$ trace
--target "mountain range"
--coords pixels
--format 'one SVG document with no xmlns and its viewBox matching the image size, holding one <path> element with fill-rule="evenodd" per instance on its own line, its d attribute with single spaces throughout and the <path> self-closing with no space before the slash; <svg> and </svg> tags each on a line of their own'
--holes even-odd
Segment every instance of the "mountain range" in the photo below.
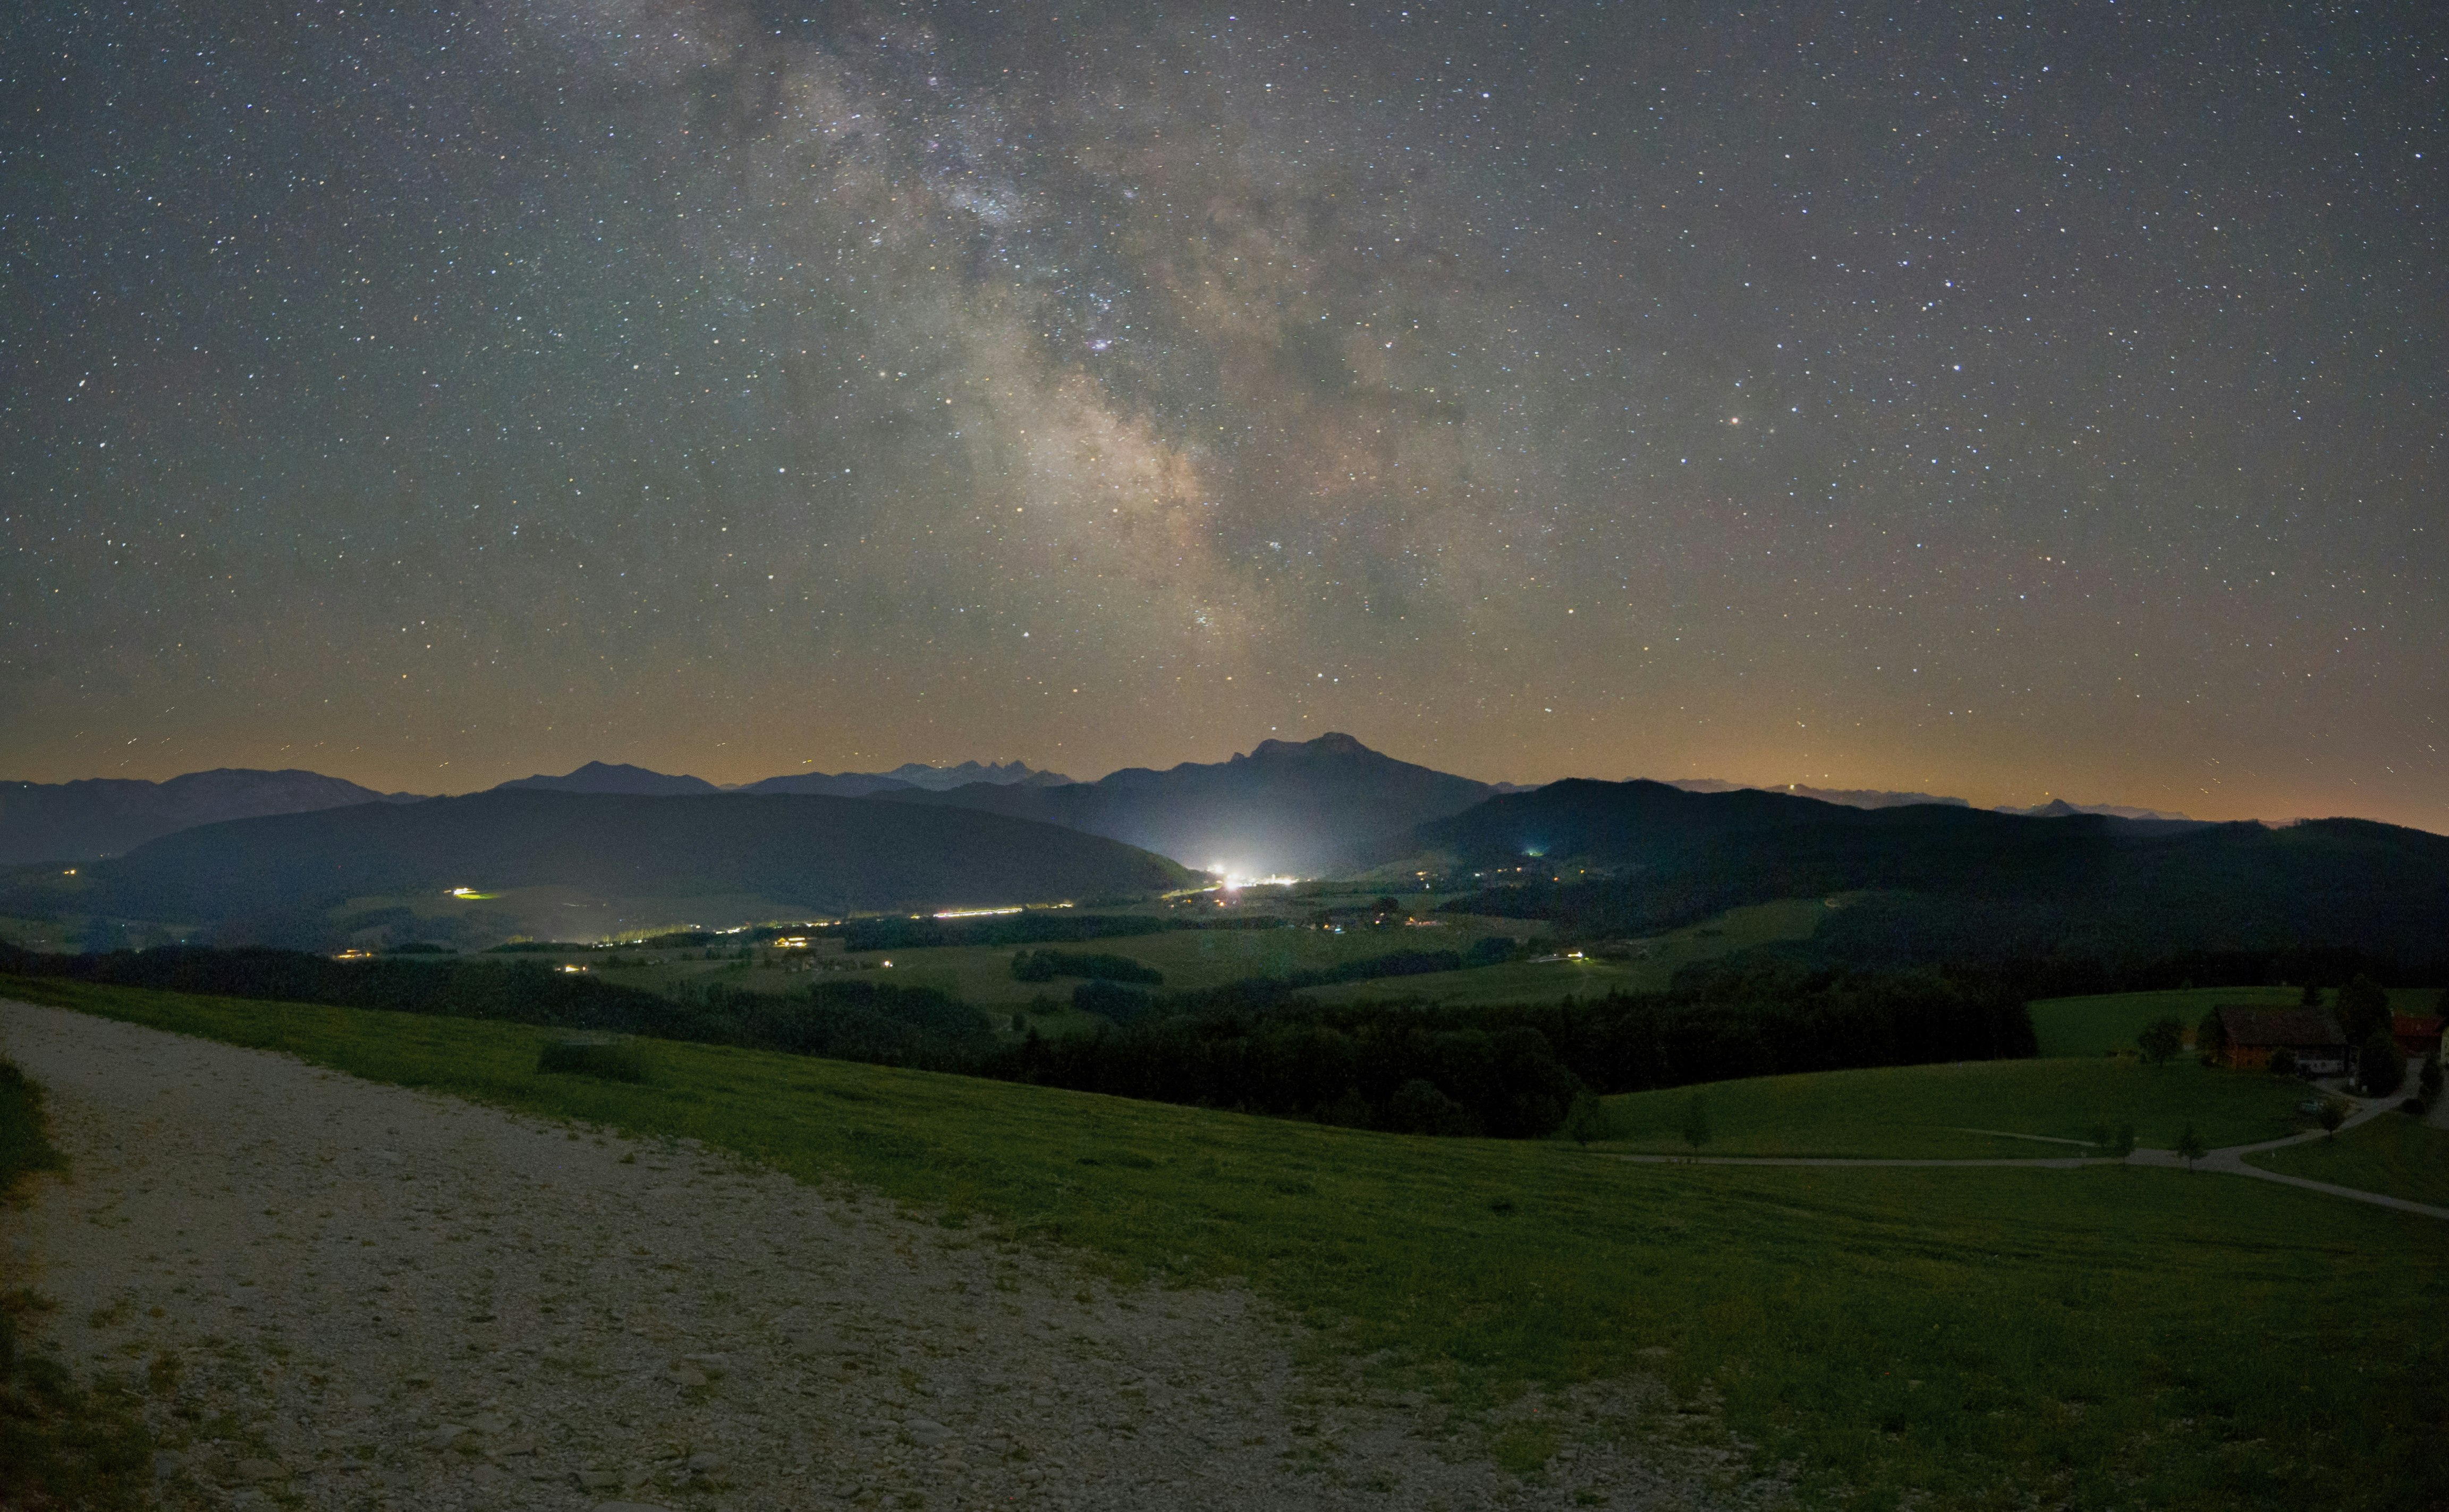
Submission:
<svg viewBox="0 0 2449 1512">
<path fill-rule="evenodd" d="M 1706 784 L 1569 780 L 1514 792 L 1388 757 L 1340 733 L 1302 742 L 1268 740 L 1224 762 L 1122 770 L 1091 783 L 1047 781 L 1014 762 L 985 780 L 937 790 L 896 782 L 861 795 L 722 790 L 701 780 L 602 764 L 460 797 L 380 803 L 352 785 L 297 787 L 292 797 L 347 805 L 226 820 L 156 837 L 115 858 L 0 877 L 0 913 L 206 925 L 215 939 L 304 940 L 388 908 L 399 928 L 427 928 L 444 892 L 476 889 L 448 908 L 462 940 L 674 918 L 790 916 L 1141 895 L 1186 883 L 1186 865 L 1241 874 L 1333 874 L 1391 866 L 1443 874 L 1463 910 L 1541 920 L 1576 939 L 1653 933 L 1743 905 L 1802 896 L 1836 899 L 1811 947 L 1835 962 L 1873 963 L 2082 952 L 2086 958 L 2324 944 L 2413 957 L 2449 939 L 2449 838 L 2359 820 L 2307 820 L 2285 828 L 2079 813 L 2065 803 L 2017 814 L 1894 794 L 1694 791 Z M 476 892 L 518 894 L 479 908 Z"/>
<path fill-rule="evenodd" d="M 636 766 L 591 761 L 563 776 L 541 775 L 498 784 L 499 788 L 662 796 L 735 793 L 780 794 L 796 794 L 852 797 L 900 790 L 942 791 L 972 785 L 1035 787 L 1068 785 L 1073 778 L 1031 768 L 1021 762 L 981 763 L 972 760 L 949 768 L 911 762 L 885 773 L 793 774 L 733 787 L 722 786 L 693 775 L 663 774 Z"/>
<path fill-rule="evenodd" d="M 1470 808 L 1496 793 L 1494 786 L 1385 756 L 1347 735 L 1331 733 L 1305 742 L 1267 740 L 1222 763 L 1182 763 L 1168 769 L 1125 768 L 1094 782 L 1048 787 L 970 785 L 937 793 L 891 792 L 877 796 L 895 803 L 972 808 L 1056 824 L 1156 852 L 1193 867 L 1250 876 L 1277 873 L 1314 874 L 1342 866 L 1384 837 Z"/>
<path fill-rule="evenodd" d="M 1306 742 L 1267 740 L 1221 763 L 1185 763 L 1163 771 L 1130 767 L 1088 783 L 1019 762 L 906 763 L 888 771 L 789 774 L 733 787 L 632 765 L 591 761 L 563 775 L 540 775 L 501 783 L 496 791 L 547 791 L 605 795 L 795 794 L 882 798 L 966 808 L 1056 824 L 1154 851 L 1195 868 L 1221 867 L 1240 874 L 1319 873 L 1385 849 L 1380 841 L 1493 796 L 1533 791 L 1506 783 L 1485 783 L 1387 757 L 1346 735 L 1329 734 Z M 200 824 L 376 802 L 414 802 L 417 794 L 380 793 L 312 772 L 221 770 L 153 782 L 122 779 L 0 784 L 0 864 L 92 861 Z M 1770 791 L 1863 810 L 1932 804 L 1966 808 L 1965 800 L 1924 794 L 1793 786 Z M 2116 805 L 2073 805 L 2061 799 L 2035 809 L 1997 811 L 2039 816 L 2095 813 L 2136 819 L 2183 819 L 2183 815 Z M 1739 783 L 1687 777 L 1670 786 L 1698 794 L 1745 791 Z"/>
<path fill-rule="evenodd" d="M 301 770 L 219 769 L 184 775 L 162 782 L 114 778 L 84 779 L 56 784 L 0 781 L 0 864 L 37 862 L 85 862 L 124 852 L 159 836 L 223 820 L 337 808 L 357 804 L 414 802 L 416 794 L 379 793 L 345 780 Z"/>
<path fill-rule="evenodd" d="M 1707 778 L 1687 778 L 1667 784 L 1688 793 L 1722 794 L 1747 790 L 1785 794 L 1859 809 L 1878 809 L 1929 804 L 1963 808 L 1973 807 L 1963 798 L 1920 793 L 1876 790 L 1832 790 L 1799 784 L 1755 788 L 1750 785 Z M 2097 814 L 2130 819 L 2189 821 L 2186 814 L 2116 804 L 2077 804 L 2059 797 L 2037 807 L 2000 806 L 1992 812 L 2040 817 L 2060 817 L 2075 814 Z"/>
</svg>

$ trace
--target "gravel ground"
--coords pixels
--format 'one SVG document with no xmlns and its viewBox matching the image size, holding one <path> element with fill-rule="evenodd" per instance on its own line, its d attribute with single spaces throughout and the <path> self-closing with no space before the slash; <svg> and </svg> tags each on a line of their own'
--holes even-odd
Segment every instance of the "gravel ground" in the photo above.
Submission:
<svg viewBox="0 0 2449 1512">
<path fill-rule="evenodd" d="M 1723 1506 L 1774 1500 L 1771 1486 L 1733 1484 L 1705 1449 L 1664 1450 L 1634 1388 L 1524 1402 L 1496 1423 L 1296 1370 L 1288 1328 L 1233 1290 L 1117 1291 L 1089 1278 L 1060 1252 L 939 1227 L 849 1188 L 823 1190 L 687 1145 L 633 1141 L 335 1074 L 288 1059 L 37 1006 L 0 1002 L 0 1050 L 46 1085 L 67 1176 L 39 1182 L 31 1207 L 1 1214 L 0 1288 L 30 1286 L 59 1306 L 35 1317 L 35 1339 L 82 1370 L 117 1370 L 146 1387 L 165 1503 L 364 1508 L 804 1508 L 844 1506 L 1109 1508 Z M 1491 1463 L 1490 1434 L 1525 1426 L 1534 1409 L 1560 1447 L 1545 1467 L 1518 1477 Z"/>
</svg>

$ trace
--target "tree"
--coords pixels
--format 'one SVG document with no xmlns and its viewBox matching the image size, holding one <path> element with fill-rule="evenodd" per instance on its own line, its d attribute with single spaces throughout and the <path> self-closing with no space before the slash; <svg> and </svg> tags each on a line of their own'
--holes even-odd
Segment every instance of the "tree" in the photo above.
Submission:
<svg viewBox="0 0 2449 1512">
<path fill-rule="evenodd" d="M 2227 1048 L 2227 1039 L 2225 1026 L 2217 1008 L 2206 1013 L 2198 1023 L 2195 1040 L 2196 1047 L 2207 1064 L 2215 1063 L 2223 1055 Z"/>
<path fill-rule="evenodd" d="M 2136 1146 L 2136 1132 L 2131 1120 L 2121 1120 L 2115 1134 L 2114 1149 L 2120 1158 L 2131 1155 Z"/>
<path fill-rule="evenodd" d="M 2324 1097 L 2315 1112 L 2316 1120 L 2329 1138 L 2334 1138 L 2336 1132 L 2345 1120 L 2346 1106 L 2337 1099 Z"/>
<path fill-rule="evenodd" d="M 1610 1122 L 1603 1103 L 1587 1092 L 1576 1094 L 1567 1113 L 1565 1132 L 1579 1144 L 1586 1146 L 1594 1140 L 1608 1139 L 1611 1133 Z"/>
<path fill-rule="evenodd" d="M 2299 1064 L 2291 1049 L 2281 1045 L 2273 1051 L 2268 1062 L 2268 1068 L 2273 1075 L 2290 1077 L 2297 1075 L 2299 1071 Z"/>
<path fill-rule="evenodd" d="M 1687 1144 L 1697 1150 L 1708 1144 L 1712 1136 L 1705 1099 L 1696 1094 L 1687 1103 L 1683 1125 L 1683 1137 Z"/>
<path fill-rule="evenodd" d="M 2189 1121 L 2181 1133 L 2175 1146 L 2175 1152 L 2190 1172 L 2194 1163 L 2208 1152 L 2207 1143 L 2193 1123 Z"/>
<path fill-rule="evenodd" d="M 2427 1110 L 2437 1101 L 2442 1089 L 2443 1074 L 2439 1061 L 2436 1058 L 2424 1061 L 2420 1076 L 2418 1094 Z"/>
<path fill-rule="evenodd" d="M 2358 1057 L 2358 1081 L 2368 1096 L 2384 1097 L 2396 1092 L 2404 1081 L 2407 1060 L 2386 1028 L 2373 1034 L 2364 1043 Z"/>
<path fill-rule="evenodd" d="M 2150 1024 L 2137 1035 L 2137 1045 L 2146 1060 L 2155 1065 L 2164 1064 L 2177 1054 L 2183 1043 L 2183 1024 L 2175 1017 L 2165 1017 Z"/>
<path fill-rule="evenodd" d="M 2316 984 L 2307 982 L 2304 986 L 2300 995 L 2299 1007 L 2318 1008 L 2324 1005 L 2324 990 Z"/>
<path fill-rule="evenodd" d="M 2391 1026 L 2391 1015 L 2387 992 L 2367 975 L 2360 974 L 2338 992 L 2334 1012 L 2348 1043 L 2361 1045 L 2378 1033 L 2385 1035 Z"/>
</svg>

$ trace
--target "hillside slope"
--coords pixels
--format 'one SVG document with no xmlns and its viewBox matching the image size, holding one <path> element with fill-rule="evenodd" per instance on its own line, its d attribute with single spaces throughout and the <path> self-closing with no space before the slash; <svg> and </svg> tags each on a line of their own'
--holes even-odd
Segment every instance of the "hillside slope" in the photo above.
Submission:
<svg viewBox="0 0 2449 1512">
<path fill-rule="evenodd" d="M 1579 932 L 1635 932 L 1676 925 L 1728 907 L 1778 898 L 1865 890 L 1876 895 L 1832 916 L 1814 938 L 1818 953 L 1862 964 L 2027 955 L 2159 956 L 2180 951 L 2337 947 L 2417 959 L 2440 950 L 2449 934 L 2449 838 L 2368 821 L 2331 818 L 2285 827 L 2134 820 L 2090 814 L 2034 817 L 1937 805 L 1864 810 L 1759 791 L 1694 794 L 1661 783 L 1573 781 L 1488 802 L 1413 831 L 1409 842 L 1496 883 L 1463 905 L 1475 911 L 1552 918 Z"/>
<path fill-rule="evenodd" d="M 1143 892 L 1176 885 L 1184 874 L 1170 863 L 1107 839 L 992 814 L 807 795 L 628 796 L 511 789 L 400 806 L 381 805 L 218 824 L 165 837 L 69 879 L 19 878 L 17 888 L 82 888 L 76 907 L 125 917 L 210 923 L 283 910 L 327 908 L 356 896 L 563 886 L 651 899 L 748 893 L 820 912 L 989 905 Z"/>
<path fill-rule="evenodd" d="M 97 777 L 49 785 L 26 781 L 0 782 L 0 864 L 87 861 L 126 852 L 153 838 L 202 824 L 254 816 L 316 811 L 365 803 L 407 801 L 414 795 L 381 794 L 348 781 L 302 770 L 214 769 L 159 781 Z"/>
</svg>

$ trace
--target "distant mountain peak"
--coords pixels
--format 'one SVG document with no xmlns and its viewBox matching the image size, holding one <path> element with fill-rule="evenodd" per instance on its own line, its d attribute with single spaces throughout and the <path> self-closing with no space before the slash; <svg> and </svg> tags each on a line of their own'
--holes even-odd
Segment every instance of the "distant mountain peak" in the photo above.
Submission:
<svg viewBox="0 0 2449 1512">
<path fill-rule="evenodd" d="M 2191 822 L 2186 814 L 2134 806 L 2104 803 L 2094 804 L 2074 803 L 2061 797 L 2054 797 L 2046 804 L 2031 807 L 2002 806 L 1996 812 L 2032 817 L 2065 817 L 2080 815 L 2101 815 L 2137 821 Z"/>
<path fill-rule="evenodd" d="M 1042 786 L 1067 785 L 1075 780 L 1057 773 L 1033 769 L 1019 760 L 981 763 L 973 758 L 951 767 L 916 762 L 906 763 L 886 773 L 872 775 L 921 788 L 939 791 L 980 782 L 1002 786 L 1020 785 Z"/>
<path fill-rule="evenodd" d="M 906 763 L 888 772 L 829 774 L 807 772 L 772 777 L 733 790 L 753 794 L 813 794 L 845 796 L 911 790 L 944 792 L 974 785 L 1006 788 L 1048 788 L 1072 785 L 1074 779 L 1058 773 L 1034 769 L 1018 760 L 984 763 L 970 759 L 953 767 L 916 762 Z"/>
<path fill-rule="evenodd" d="M 658 796 L 718 793 L 722 790 L 712 783 L 693 775 L 663 774 L 629 764 L 590 761 L 561 777 L 542 774 L 498 784 L 498 790 L 540 790 L 580 793 Z"/>
<path fill-rule="evenodd" d="M 1316 756 L 1347 757 L 1361 756 L 1386 758 L 1348 734 L 1329 732 L 1307 741 L 1289 741 L 1271 738 L 1260 741 L 1246 756 L 1235 756 L 1233 760 L 1251 760 Z"/>
</svg>

